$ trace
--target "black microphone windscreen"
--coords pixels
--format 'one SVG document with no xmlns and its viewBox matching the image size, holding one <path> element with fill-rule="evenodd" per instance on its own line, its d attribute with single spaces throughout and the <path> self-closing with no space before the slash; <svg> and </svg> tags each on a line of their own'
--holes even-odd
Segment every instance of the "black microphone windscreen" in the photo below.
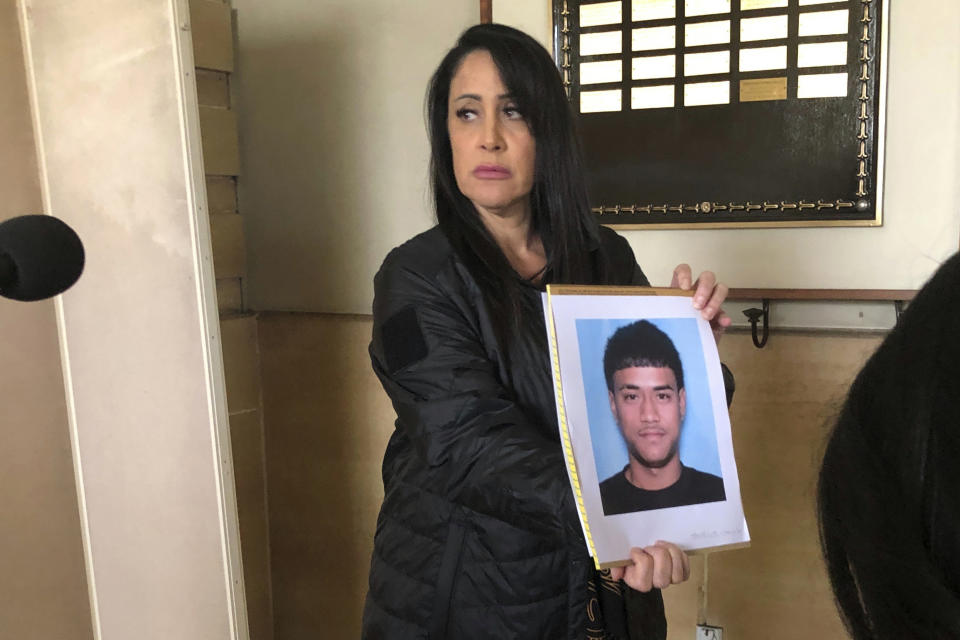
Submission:
<svg viewBox="0 0 960 640">
<path fill-rule="evenodd" d="M 13 269 L 0 269 L 0 296 L 22 301 L 41 300 L 63 292 L 75 283 L 83 271 L 85 257 L 82 242 L 75 232 L 66 223 L 49 215 L 27 215 L 13 218 L 0 223 L 0 261 L 13 265 Z"/>
</svg>

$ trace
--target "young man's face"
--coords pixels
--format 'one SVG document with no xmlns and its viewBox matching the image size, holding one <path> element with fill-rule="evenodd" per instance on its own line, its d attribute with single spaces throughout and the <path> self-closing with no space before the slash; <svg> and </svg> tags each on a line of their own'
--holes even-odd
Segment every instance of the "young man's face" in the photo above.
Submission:
<svg viewBox="0 0 960 640">
<path fill-rule="evenodd" d="M 613 391 L 609 393 L 611 410 L 617 422 L 632 458 L 648 468 L 661 468 L 670 462 L 677 454 L 678 442 L 685 411 L 685 390 L 677 388 L 676 376 L 670 367 L 631 367 L 615 371 L 613 378 Z"/>
</svg>

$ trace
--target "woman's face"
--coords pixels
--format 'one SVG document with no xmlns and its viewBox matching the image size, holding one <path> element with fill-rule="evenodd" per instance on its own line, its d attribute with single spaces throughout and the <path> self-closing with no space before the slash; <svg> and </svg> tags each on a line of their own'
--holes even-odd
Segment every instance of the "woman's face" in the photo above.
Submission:
<svg viewBox="0 0 960 640">
<path fill-rule="evenodd" d="M 482 216 L 493 215 L 500 217 L 526 216 L 529 212 L 529 197 L 533 184 L 535 168 L 535 141 L 524 118 L 501 80 L 499 72 L 488 50 L 476 50 L 465 56 L 451 82 L 447 124 L 452 150 L 455 177 L 460 190 L 475 206 Z"/>
</svg>

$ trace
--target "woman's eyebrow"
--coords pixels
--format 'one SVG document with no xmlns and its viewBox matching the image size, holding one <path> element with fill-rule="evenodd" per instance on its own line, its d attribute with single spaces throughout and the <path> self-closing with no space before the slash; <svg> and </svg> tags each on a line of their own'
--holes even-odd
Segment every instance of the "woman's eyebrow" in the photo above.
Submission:
<svg viewBox="0 0 960 640">
<path fill-rule="evenodd" d="M 471 94 L 462 94 L 454 99 L 454 101 L 457 101 L 465 99 L 472 99 L 478 101 L 482 101 L 481 95 L 475 94 Z M 498 100 L 507 100 L 514 99 L 513 94 L 505 93 L 507 94 L 501 94 L 497 96 Z"/>
</svg>

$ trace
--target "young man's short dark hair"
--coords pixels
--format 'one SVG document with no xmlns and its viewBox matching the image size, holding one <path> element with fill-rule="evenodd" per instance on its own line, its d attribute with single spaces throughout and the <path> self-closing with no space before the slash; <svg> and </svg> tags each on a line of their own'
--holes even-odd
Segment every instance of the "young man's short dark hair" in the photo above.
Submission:
<svg viewBox="0 0 960 640">
<path fill-rule="evenodd" d="M 669 367 L 676 377 L 678 391 L 684 388 L 683 370 L 679 354 L 669 336 L 647 320 L 639 320 L 616 330 L 608 340 L 604 354 L 604 371 L 608 390 L 613 392 L 613 378 L 616 371 L 632 367 Z"/>
</svg>

